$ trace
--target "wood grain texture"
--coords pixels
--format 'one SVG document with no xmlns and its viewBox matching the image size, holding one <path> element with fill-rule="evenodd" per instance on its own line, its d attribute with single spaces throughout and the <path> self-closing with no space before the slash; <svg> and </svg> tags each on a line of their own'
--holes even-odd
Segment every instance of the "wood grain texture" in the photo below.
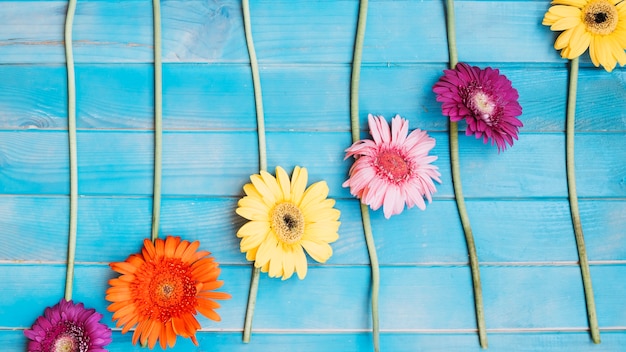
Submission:
<svg viewBox="0 0 626 352">
<path fill-rule="evenodd" d="M 555 200 L 468 200 L 468 210 L 473 221 L 479 257 L 482 263 L 520 265 L 527 263 L 553 263 L 559 265 L 573 265 L 577 258 L 567 199 Z M 466 251 L 454 202 L 450 200 L 436 200 L 424 212 L 412 209 L 387 222 L 379 212 L 372 213 L 379 259 L 382 265 L 458 265 L 467 263 Z M 63 263 L 65 257 L 68 222 L 67 197 L 29 196 L 5 196 L 0 199 L 0 223 L 4 225 L 0 235 L 0 242 L 13 245 L 0 247 L 0 260 L 16 262 L 24 261 L 31 262 L 41 261 Z M 128 254 L 139 250 L 142 240 L 147 237 L 151 218 L 151 199 L 144 197 L 81 197 L 79 201 L 80 219 L 78 230 L 77 261 L 105 263 L 124 260 Z M 240 253 L 235 234 L 244 220 L 235 214 L 236 198 L 176 198 L 168 197 L 163 199 L 162 232 L 207 244 L 206 249 L 212 252 L 219 262 L 227 264 L 246 264 L 245 256 Z M 609 262 L 623 260 L 626 256 L 626 202 L 622 200 L 581 200 L 580 205 L 591 262 Z M 336 207 L 342 212 L 341 238 L 333 244 L 334 254 L 327 263 L 333 265 L 367 265 L 368 261 L 360 218 L 358 202 L 351 200 L 339 200 Z M 102 242 L 111 242 L 116 246 L 103 246 Z"/>
<path fill-rule="evenodd" d="M 165 64 L 164 69 L 164 129 L 170 130 L 252 130 L 256 128 L 250 68 L 239 64 L 214 65 L 208 64 Z M 349 131 L 349 107 L 348 88 L 350 69 L 345 65 L 282 65 L 272 64 L 261 67 L 267 130 Z M 152 86 L 152 66 L 147 64 L 86 64 L 77 66 L 77 89 L 78 127 L 82 129 L 149 129 L 153 127 Z M 432 86 L 446 68 L 445 64 L 401 64 L 392 66 L 366 66 L 362 69 L 360 110 L 390 117 L 399 114 L 409 119 L 412 127 L 432 131 L 446 131 L 447 123 L 438 103 L 433 99 Z M 0 75 L 5 78 L 0 84 L 0 129 L 67 129 L 65 67 L 57 65 L 0 65 Z M 566 69 L 536 65 L 506 64 L 498 66 L 518 90 L 524 111 L 521 119 L 525 125 L 521 132 L 563 132 L 565 123 Z M 577 112 L 577 131 L 626 131 L 626 72 L 620 71 L 598 77 L 597 70 L 583 69 L 580 75 L 581 90 Z M 368 132 L 366 113 L 361 115 L 361 129 Z"/>
<path fill-rule="evenodd" d="M 342 160 L 350 143 L 349 102 L 350 66 L 358 0 L 251 0 L 252 23 L 264 94 L 269 168 L 307 166 L 311 182 L 326 180 L 341 212 L 340 239 L 333 244 L 333 255 L 324 266 L 311 260 L 307 279 L 282 281 L 262 276 L 251 344 L 242 344 L 241 339 L 251 266 L 240 251 L 235 233 L 244 221 L 233 212 L 249 175 L 258 171 L 257 137 L 251 75 L 238 0 L 163 0 L 164 149 L 162 233 L 199 241 L 221 264 L 224 289 L 234 297 L 222 303 L 220 324 L 201 318 L 200 348 L 180 338 L 173 351 L 295 351 L 372 351 L 369 303 L 370 275 L 358 203 L 342 185 L 352 162 Z M 594 346 L 589 339 L 583 291 L 567 197 L 564 136 L 567 64 L 552 47 L 556 35 L 540 23 L 549 3 L 531 0 L 458 0 L 456 4 L 458 49 L 462 62 L 499 68 L 519 92 L 524 126 L 515 146 L 502 153 L 472 137 L 460 136 L 462 181 L 481 265 L 489 352 L 519 352 L 622 351 L 626 345 L 626 130 L 626 68 L 616 68 L 611 74 L 593 67 L 584 53 L 580 72 L 576 127 L 576 170 L 581 212 L 603 342 Z M 438 142 L 433 150 L 443 181 L 426 211 L 411 209 L 386 221 L 380 211 L 370 212 L 381 269 L 381 346 L 383 351 L 480 351 L 476 330 L 467 253 L 450 180 L 447 122 L 431 90 L 448 63 L 443 1 L 371 0 L 360 87 L 360 125 L 362 137 L 368 137 L 367 113 L 404 116 L 412 127 L 427 130 Z M 63 295 L 69 209 L 66 75 L 62 30 L 67 2 L 54 0 L 0 0 L 0 277 L 3 283 L 0 304 L 0 350 L 23 351 L 26 343 L 22 330 Z M 137 252 L 150 231 L 153 166 L 153 74 L 152 9 L 149 1 L 79 0 L 73 33 L 77 83 L 79 182 L 79 210 L 75 298 L 105 314 L 104 323 L 114 326 L 103 295 L 113 274 L 107 264 Z M 117 328 L 109 351 L 141 351 Z"/>
<path fill-rule="evenodd" d="M 515 147 L 502 154 L 472 137 L 462 137 L 459 142 L 464 153 L 461 163 L 465 193 L 467 197 L 566 197 L 566 186 L 564 164 L 564 135 L 552 133 L 522 134 Z M 163 195 L 209 195 L 226 196 L 239 195 L 250 174 L 258 172 L 256 132 L 170 132 L 164 134 L 163 179 Z M 153 137 L 151 132 L 103 132 L 81 131 L 78 135 L 79 185 L 80 193 L 86 195 L 150 195 L 152 182 Z M 8 194 L 68 194 L 67 134 L 63 132 L 18 132 L 0 131 L 0 192 Z M 333 197 L 350 197 L 348 190 L 341 186 L 345 180 L 350 163 L 343 160 L 344 150 L 351 144 L 349 132 L 274 132 L 267 135 L 268 161 L 271 170 L 276 164 L 291 170 L 295 164 L 309 168 L 310 182 L 326 179 Z M 579 195 L 583 197 L 626 197 L 626 146 L 623 142 L 626 133 L 579 133 L 576 138 L 577 176 Z M 435 162 L 443 176 L 443 183 L 438 188 L 437 197 L 451 197 L 452 189 L 449 174 L 448 142 L 446 133 L 431 133 L 438 143 L 431 153 L 440 158 Z"/>
</svg>

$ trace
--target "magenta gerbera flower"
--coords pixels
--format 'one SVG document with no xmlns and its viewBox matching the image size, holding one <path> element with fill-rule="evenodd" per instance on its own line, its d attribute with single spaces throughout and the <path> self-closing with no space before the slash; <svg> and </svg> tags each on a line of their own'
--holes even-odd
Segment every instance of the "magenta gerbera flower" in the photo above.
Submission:
<svg viewBox="0 0 626 352">
<path fill-rule="evenodd" d="M 85 309 L 82 303 L 75 304 L 71 301 L 62 300 L 57 304 L 46 308 L 43 316 L 38 317 L 31 329 L 25 329 L 24 334 L 30 340 L 28 344 L 28 352 L 62 352 L 69 351 L 74 352 L 78 351 L 85 352 L 106 352 L 107 350 L 103 348 L 112 341 L 110 328 L 99 321 L 104 316 L 93 309 Z"/>
<path fill-rule="evenodd" d="M 496 69 L 488 67 L 482 70 L 478 67 L 468 65 L 464 63 L 459 63 L 454 70 L 444 70 L 444 74 L 434 86 L 433 90 L 437 95 L 436 100 L 443 103 L 442 110 L 444 115 L 449 116 L 450 120 L 456 122 L 465 120 L 467 124 L 466 135 L 475 134 L 477 139 L 482 137 L 485 144 L 490 140 L 492 145 L 496 144 L 499 151 L 505 150 L 508 145 L 513 146 L 513 140 L 518 138 L 518 129 L 524 125 L 517 117 L 522 114 L 522 107 L 518 102 L 519 94 L 510 81 Z"/>
<path fill-rule="evenodd" d="M 438 167 L 430 164 L 438 158 L 427 154 L 435 145 L 435 140 L 424 131 L 417 129 L 408 134 L 409 125 L 408 121 L 398 115 L 393 118 L 391 128 L 383 116 L 375 116 L 368 114 L 368 122 L 373 140 L 365 139 L 356 142 L 346 150 L 346 159 L 352 156 L 356 159 L 349 172 L 349 179 L 343 183 L 343 187 L 350 187 L 350 193 L 375 210 L 383 206 L 384 217 L 388 218 L 403 211 L 405 204 L 410 208 L 416 205 L 421 209 L 425 209 L 424 197 L 431 203 L 432 195 L 436 190 L 433 179 L 440 183 Z"/>
</svg>

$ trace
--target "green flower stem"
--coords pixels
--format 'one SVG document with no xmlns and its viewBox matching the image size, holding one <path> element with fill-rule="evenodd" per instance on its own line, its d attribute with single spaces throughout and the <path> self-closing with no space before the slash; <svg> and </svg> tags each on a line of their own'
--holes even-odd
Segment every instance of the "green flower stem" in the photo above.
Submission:
<svg viewBox="0 0 626 352">
<path fill-rule="evenodd" d="M 77 147 L 76 116 L 76 92 L 74 63 L 72 45 L 72 33 L 75 10 L 76 10 L 76 0 L 69 0 L 66 16 L 64 37 L 65 35 L 65 49 L 67 72 L 68 98 L 68 126 L 70 170 L 70 208 L 69 231 L 66 275 L 65 296 L 66 300 L 72 300 L 72 294 L 74 271 L 77 228 L 78 202 L 78 182 Z"/>
<path fill-rule="evenodd" d="M 161 202 L 162 164 L 162 69 L 161 28 L 160 0 L 153 0 L 154 42 L 154 136 L 154 178 L 152 228 L 151 237 L 153 241 L 158 237 L 159 233 Z"/>
<path fill-rule="evenodd" d="M 360 0 L 358 19 L 353 56 L 350 95 L 350 115 L 352 139 L 353 143 L 360 140 L 359 107 L 359 87 L 363 45 L 367 20 L 368 4 L 368 0 Z M 375 244 L 372 232 L 369 210 L 367 205 L 360 203 L 364 233 L 367 247 L 370 259 L 372 284 L 371 288 L 372 324 L 374 352 L 380 351 L 380 336 L 378 300 L 380 281 L 380 277 L 379 266 Z"/>
<path fill-rule="evenodd" d="M 484 314 L 484 309 L 480 276 L 479 263 L 472 231 L 464 200 L 461 179 L 459 159 L 458 124 L 450 120 L 449 129 L 450 159 L 451 163 L 452 179 L 456 202 L 467 245 L 472 279 L 477 325 L 480 344 L 482 348 L 487 348 L 488 344 Z M 458 62 L 458 56 L 456 44 L 454 4 L 454 0 L 446 0 L 446 22 L 449 53 L 450 68 L 454 69 Z"/>
<path fill-rule="evenodd" d="M 579 66 L 579 58 L 571 59 L 568 93 L 568 100 L 566 122 L 566 164 L 568 192 L 571 216 L 574 229 L 581 271 L 589 325 L 592 341 L 597 344 L 601 343 L 591 278 L 590 272 L 579 211 L 577 193 L 576 189 L 574 152 L 575 130 L 575 117 L 577 86 Z"/>
<path fill-rule="evenodd" d="M 242 0 L 242 6 L 245 36 L 249 55 L 253 82 L 254 94 L 256 109 L 259 158 L 259 167 L 261 171 L 267 171 L 267 160 L 264 113 L 260 77 L 257 59 L 253 41 L 250 17 L 249 0 Z M 252 324 L 258 290 L 260 273 L 261 269 L 253 267 L 248 300 L 244 324 L 243 339 L 243 343 L 249 343 L 251 336 Z"/>
</svg>

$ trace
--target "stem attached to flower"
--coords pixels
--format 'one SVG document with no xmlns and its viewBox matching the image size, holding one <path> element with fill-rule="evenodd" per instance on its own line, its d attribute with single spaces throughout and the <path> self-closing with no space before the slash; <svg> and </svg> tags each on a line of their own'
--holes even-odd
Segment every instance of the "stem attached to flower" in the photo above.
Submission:
<svg viewBox="0 0 626 352">
<path fill-rule="evenodd" d="M 576 187 L 575 170 L 574 139 L 575 141 L 575 119 L 577 87 L 579 64 L 579 58 L 577 57 L 571 60 L 568 93 L 568 101 L 566 117 L 566 164 L 568 192 L 571 216 L 576 240 L 585 297 L 588 319 L 592 341 L 597 344 L 601 343 L 591 278 L 590 272 L 579 211 Z"/>
<path fill-rule="evenodd" d="M 265 125 L 261 85 L 258 64 L 252 34 L 250 16 L 249 0 L 242 0 L 242 5 L 244 28 L 245 35 L 250 61 L 253 83 L 256 110 L 259 158 L 259 168 L 262 172 L 267 170 L 266 142 L 265 133 Z M 251 336 L 252 324 L 258 290 L 260 272 L 260 268 L 253 267 L 247 307 L 244 324 L 243 339 L 243 343 L 249 343 Z"/>
<path fill-rule="evenodd" d="M 482 348 L 487 348 L 488 344 L 484 314 L 479 264 L 477 253 L 470 223 L 465 204 L 463 193 L 460 173 L 458 131 L 458 124 L 450 120 L 449 127 L 450 161 L 451 161 L 452 181 L 458 210 L 465 236 L 469 257 L 472 280 L 477 324 L 480 344 Z M 450 68 L 453 70 L 458 62 L 458 57 L 456 45 L 454 4 L 454 0 L 446 0 L 446 23 L 449 54 Z"/>
<path fill-rule="evenodd" d="M 69 231 L 65 294 L 65 300 L 72 300 L 72 292 L 74 272 L 76 241 L 77 229 L 78 201 L 78 172 L 77 149 L 76 114 L 76 92 L 74 63 L 72 45 L 72 33 L 74 16 L 76 8 L 76 0 L 69 0 L 66 16 L 65 29 L 65 47 L 68 87 L 68 124 L 70 175 L 70 208 Z"/>
<path fill-rule="evenodd" d="M 361 0 L 360 2 L 353 57 L 350 94 L 350 112 L 352 139 L 353 143 L 360 140 L 359 107 L 359 89 L 361 64 L 363 45 L 366 27 L 368 6 L 368 0 Z M 374 239 L 372 233 L 370 217 L 368 206 L 361 203 L 361 210 L 364 233 L 367 247 L 370 259 L 372 284 L 371 288 L 372 324 L 374 352 L 380 351 L 378 300 L 380 280 L 379 266 Z"/>
<path fill-rule="evenodd" d="M 161 200 L 162 164 L 162 68 L 161 29 L 160 0 L 153 0 L 154 42 L 154 136 L 154 168 L 153 203 L 152 229 L 151 236 L 153 242 L 159 235 Z"/>
</svg>

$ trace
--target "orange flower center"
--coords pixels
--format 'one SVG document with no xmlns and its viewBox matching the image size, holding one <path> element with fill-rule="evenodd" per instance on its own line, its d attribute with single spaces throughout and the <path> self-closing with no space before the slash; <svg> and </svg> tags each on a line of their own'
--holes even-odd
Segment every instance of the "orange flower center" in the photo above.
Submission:
<svg viewBox="0 0 626 352">
<path fill-rule="evenodd" d="M 167 322 L 173 317 L 179 317 L 185 314 L 192 314 L 196 313 L 197 295 L 196 284 L 192 274 L 192 268 L 177 258 L 159 258 L 152 262 L 147 262 L 140 269 L 141 273 L 137 273 L 137 283 L 133 285 L 131 289 L 140 313 L 144 316 L 163 322 Z"/>
<path fill-rule="evenodd" d="M 409 176 L 410 170 L 410 166 L 403 156 L 399 154 L 399 152 L 392 150 L 387 150 L 379 153 L 375 159 L 375 163 L 378 173 L 384 175 L 391 182 L 398 183 L 404 180 Z"/>
<path fill-rule="evenodd" d="M 617 27 L 619 17 L 616 7 L 606 0 L 598 0 L 588 3 L 582 10 L 583 21 L 590 32 L 594 34 L 603 35 L 611 34 Z"/>
<path fill-rule="evenodd" d="M 303 235 L 305 222 L 304 216 L 299 208 L 291 202 L 284 202 L 276 205 L 273 209 L 270 216 L 271 222 L 271 227 L 279 240 L 286 244 L 293 244 L 299 242 Z"/>
</svg>

